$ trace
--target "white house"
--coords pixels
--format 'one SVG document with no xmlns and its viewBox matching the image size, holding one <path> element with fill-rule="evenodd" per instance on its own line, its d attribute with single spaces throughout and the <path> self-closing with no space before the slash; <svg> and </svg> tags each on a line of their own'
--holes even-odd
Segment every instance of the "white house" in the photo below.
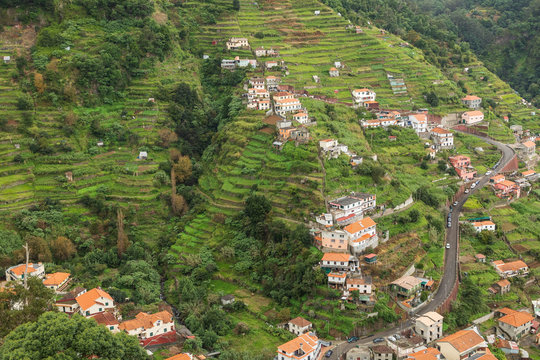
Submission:
<svg viewBox="0 0 540 360">
<path fill-rule="evenodd" d="M 485 230 L 488 231 L 495 231 L 496 225 L 491 221 L 479 221 L 477 222 L 473 222 L 473 227 L 475 228 L 476 232 L 480 232 Z"/>
<path fill-rule="evenodd" d="M 354 256 L 350 254 L 344 253 L 335 253 L 329 252 L 324 254 L 321 263 L 321 267 L 331 269 L 337 271 L 356 271 L 359 266 L 359 260 Z"/>
<path fill-rule="evenodd" d="M 55 306 L 57 307 L 58 311 L 66 313 L 71 314 L 79 312 L 80 307 L 76 300 L 77 297 L 85 293 L 86 289 L 80 287 L 76 287 L 76 288 L 65 294 L 63 297 L 56 301 Z"/>
<path fill-rule="evenodd" d="M 113 298 L 106 292 L 99 288 L 95 288 L 91 290 L 80 295 L 75 299 L 79 307 L 79 312 L 84 316 L 89 317 L 98 313 L 104 312 L 108 309 L 115 309 Z"/>
<path fill-rule="evenodd" d="M 472 95 L 468 95 L 461 99 L 461 102 L 466 106 L 470 108 L 475 109 L 479 108 L 482 102 L 482 100 L 480 97 Z"/>
<path fill-rule="evenodd" d="M 328 283 L 329 285 L 340 286 L 344 286 L 346 281 L 347 275 L 347 273 L 343 272 L 331 272 L 327 274 L 328 279 Z"/>
<path fill-rule="evenodd" d="M 294 334 L 298 336 L 306 333 L 310 331 L 312 331 L 311 330 L 313 326 L 311 322 L 301 317 L 296 317 L 288 322 L 288 330 Z"/>
<path fill-rule="evenodd" d="M 61 272 L 55 272 L 57 273 L 48 274 L 43 281 L 44 286 L 53 290 L 56 292 L 61 291 L 66 287 L 69 282 L 70 278 L 70 274 L 69 273 Z"/>
<path fill-rule="evenodd" d="M 271 106 L 271 101 L 269 100 L 258 100 L 257 103 L 257 109 L 260 110 L 269 110 Z"/>
<path fill-rule="evenodd" d="M 461 330 L 455 333 L 445 337 L 437 341 L 437 346 L 442 355 L 448 360 L 459 360 L 474 356 L 478 354 L 486 353 L 488 347 L 487 343 L 476 329 Z"/>
<path fill-rule="evenodd" d="M 175 331 L 174 321 L 171 313 L 167 311 L 163 311 L 153 314 L 149 314 L 142 312 L 138 313 L 134 319 L 125 321 L 119 324 L 119 330 L 123 331 L 130 335 L 137 336 L 141 340 L 145 340 L 171 332 Z"/>
<path fill-rule="evenodd" d="M 371 236 L 376 235 L 376 223 L 369 217 L 367 217 L 362 219 L 344 227 L 345 232 L 347 232 L 350 240 L 354 240 L 358 239 L 367 234 Z"/>
<path fill-rule="evenodd" d="M 265 87 L 265 80 L 262 78 L 261 78 L 254 77 L 249 79 L 249 85 L 253 88 L 260 89 L 264 89 Z"/>
<path fill-rule="evenodd" d="M 493 266 L 500 276 L 505 278 L 518 276 L 521 275 L 526 275 L 529 273 L 529 269 L 526 263 L 520 260 L 515 261 L 506 263 L 501 260 L 497 260 L 492 262 Z"/>
<path fill-rule="evenodd" d="M 141 151 L 139 154 L 138 158 L 143 160 L 146 159 L 147 159 L 148 155 L 146 151 Z"/>
<path fill-rule="evenodd" d="M 331 67 L 333 68 L 330 68 L 329 72 L 329 76 L 332 77 L 339 77 L 339 70 L 335 67 Z"/>
<path fill-rule="evenodd" d="M 359 291 L 360 294 L 371 294 L 372 292 L 372 284 L 371 279 L 362 277 L 350 277 L 346 279 L 346 288 L 349 293 L 352 291 Z"/>
<path fill-rule="evenodd" d="M 416 133 L 418 133 L 427 132 L 428 128 L 427 127 L 427 118 L 426 114 L 422 113 L 419 113 L 415 114 L 409 115 L 409 120 L 413 129 L 414 129 Z"/>
<path fill-rule="evenodd" d="M 296 111 L 301 109 L 301 104 L 299 100 L 295 98 L 291 98 L 293 99 L 274 100 L 274 110 L 278 113 L 284 114 L 283 113 Z"/>
<path fill-rule="evenodd" d="M 511 311 L 510 312 L 498 319 L 498 333 L 502 333 L 505 338 L 509 338 L 513 340 L 517 341 L 530 332 L 534 318 L 531 314 L 521 311 L 515 311 L 510 309 L 506 309 Z"/>
<path fill-rule="evenodd" d="M 468 124 L 474 124 L 480 122 L 484 120 L 484 115 L 481 111 L 477 110 L 472 110 L 474 111 L 468 111 L 463 113 L 462 116 L 463 123 Z"/>
<path fill-rule="evenodd" d="M 445 129 L 438 127 L 436 127 L 430 131 L 430 135 L 434 142 L 437 149 L 449 149 L 454 147 L 453 134 L 453 133 Z"/>
<path fill-rule="evenodd" d="M 442 335 L 443 320 L 443 316 L 442 316 L 436 312 L 432 311 L 421 316 L 416 319 L 415 328 L 416 333 L 424 339 L 426 343 L 430 343 L 435 340 L 439 339 Z"/>
<path fill-rule="evenodd" d="M 29 263 L 27 269 L 25 264 L 21 264 L 10 267 L 5 271 L 6 279 L 7 281 L 11 281 L 24 280 L 25 270 L 28 277 L 32 276 L 37 277 L 41 279 L 45 276 L 45 269 L 43 264 L 40 262 L 38 263 Z"/>
<path fill-rule="evenodd" d="M 92 316 L 92 320 L 93 318 L 97 323 L 106 327 L 110 331 L 114 333 L 119 332 L 119 322 L 114 315 L 108 312 L 102 312 L 104 313 L 99 313 Z"/>
<path fill-rule="evenodd" d="M 371 101 L 375 101 L 376 99 L 376 93 L 366 88 L 361 88 L 363 89 L 356 89 L 352 91 L 352 95 L 353 99 L 356 104 L 363 104 L 364 102 Z"/>
<path fill-rule="evenodd" d="M 319 146 L 323 151 L 325 150 L 329 150 L 329 149 L 338 145 L 338 141 L 334 139 L 327 139 L 319 141 Z"/>
<path fill-rule="evenodd" d="M 247 38 L 242 38 L 232 37 L 226 44 L 227 49 L 229 50 L 234 49 L 245 48 L 249 48 L 249 43 Z"/>
<path fill-rule="evenodd" d="M 324 213 L 316 217 L 316 222 L 326 227 L 330 227 L 333 226 L 333 218 L 332 214 L 328 213 Z"/>
<path fill-rule="evenodd" d="M 266 61 L 265 65 L 267 69 L 272 69 L 270 68 L 276 67 L 278 66 L 278 62 L 276 61 Z"/>
<path fill-rule="evenodd" d="M 321 344 L 317 336 L 313 333 L 307 333 L 301 335 L 294 339 L 286 343 L 279 346 L 277 350 L 277 360 L 319 360 L 321 353 Z"/>
<path fill-rule="evenodd" d="M 270 75 L 266 77 L 266 82 L 268 89 L 273 91 L 276 90 L 281 81 L 280 77 Z"/>
<path fill-rule="evenodd" d="M 305 112 L 299 112 L 293 115 L 293 120 L 298 122 L 302 124 L 308 123 L 309 121 L 308 114 Z"/>
</svg>

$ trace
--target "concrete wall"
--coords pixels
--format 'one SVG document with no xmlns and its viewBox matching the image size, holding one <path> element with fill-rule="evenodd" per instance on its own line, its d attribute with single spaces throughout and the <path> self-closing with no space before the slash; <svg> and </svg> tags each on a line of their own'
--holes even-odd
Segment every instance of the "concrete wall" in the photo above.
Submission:
<svg viewBox="0 0 540 360">
<path fill-rule="evenodd" d="M 472 324 L 478 325 L 488 320 L 493 318 L 494 316 L 494 312 L 492 312 L 486 315 L 476 319 L 472 321 L 474 323 Z"/>
</svg>

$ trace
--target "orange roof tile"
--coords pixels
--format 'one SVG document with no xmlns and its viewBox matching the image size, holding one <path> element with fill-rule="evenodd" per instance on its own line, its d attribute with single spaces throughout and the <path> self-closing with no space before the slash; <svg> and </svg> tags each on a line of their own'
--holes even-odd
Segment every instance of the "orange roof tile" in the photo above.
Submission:
<svg viewBox="0 0 540 360">
<path fill-rule="evenodd" d="M 510 283 L 507 279 L 504 279 L 499 281 L 498 280 L 497 284 L 502 287 L 505 287 L 511 284 Z"/>
<path fill-rule="evenodd" d="M 480 222 L 475 222 L 472 224 L 476 227 L 491 225 L 496 225 L 491 221 L 478 221 Z"/>
<path fill-rule="evenodd" d="M 505 179 L 505 176 L 501 174 L 491 177 L 491 180 L 495 181 L 501 179 Z"/>
<path fill-rule="evenodd" d="M 60 285 L 70 277 L 70 273 L 58 272 L 46 275 L 46 279 L 43 280 L 43 284 L 46 286 L 58 286 Z"/>
<path fill-rule="evenodd" d="M 485 259 L 486 257 L 485 255 L 478 253 L 480 254 L 476 254 L 475 257 L 479 259 Z"/>
<path fill-rule="evenodd" d="M 346 278 L 347 274 L 345 272 L 341 273 L 333 273 L 331 272 L 326 276 L 331 277 Z"/>
<path fill-rule="evenodd" d="M 318 339 L 316 335 L 304 334 L 286 343 L 279 346 L 277 351 L 288 353 L 286 354 L 292 353 L 299 349 L 302 346 L 303 351 L 307 353 L 313 352 L 317 345 Z"/>
<path fill-rule="evenodd" d="M 516 185 L 515 182 L 508 180 L 504 180 L 499 183 L 499 184 L 504 186 L 511 187 Z"/>
<path fill-rule="evenodd" d="M 434 348 L 429 347 L 425 349 L 408 355 L 408 359 L 421 360 L 437 360 L 439 359 L 440 351 Z"/>
<path fill-rule="evenodd" d="M 297 317 L 289 321 L 291 323 L 301 328 L 308 326 L 312 324 L 311 322 L 301 317 Z"/>
<path fill-rule="evenodd" d="M 149 314 L 142 312 L 138 313 L 135 319 L 130 320 L 120 323 L 119 329 L 128 331 L 140 328 L 148 329 L 152 328 L 157 321 L 160 320 L 164 323 L 168 323 L 172 322 L 172 314 L 166 311 L 162 311 L 154 314 Z"/>
<path fill-rule="evenodd" d="M 367 240 L 374 236 L 375 235 L 372 235 L 368 233 L 367 233 L 363 235 L 359 238 L 354 240 L 355 243 L 359 243 Z"/>
<path fill-rule="evenodd" d="M 278 104 L 294 103 L 298 103 L 299 101 L 298 99 L 294 98 L 292 98 L 287 99 L 278 99 L 274 101 Z"/>
<path fill-rule="evenodd" d="M 350 255 L 345 253 L 325 253 L 323 256 L 322 261 L 329 261 L 344 262 L 348 262 L 350 258 Z"/>
<path fill-rule="evenodd" d="M 436 127 L 430 131 L 432 132 L 440 134 L 451 134 L 451 132 L 445 129 L 437 127 Z"/>
<path fill-rule="evenodd" d="M 363 219 L 353 223 L 345 227 L 344 230 L 351 234 L 357 233 L 358 232 L 362 230 L 376 225 L 376 223 L 370 218 L 372 217 L 367 217 Z"/>
<path fill-rule="evenodd" d="M 535 143 L 531 141 L 528 141 L 524 142 L 521 144 L 528 148 L 531 148 L 535 147 Z"/>
<path fill-rule="evenodd" d="M 366 279 L 362 278 L 349 278 L 346 280 L 346 284 L 357 285 L 365 285 L 367 284 Z"/>
<path fill-rule="evenodd" d="M 481 98 L 477 96 L 472 95 L 468 95 L 461 99 L 462 100 L 466 101 L 477 100 L 481 100 Z"/>
<path fill-rule="evenodd" d="M 468 116 L 479 116 L 483 115 L 483 112 L 476 110 L 472 110 L 474 111 L 468 111 L 463 114 L 463 115 Z"/>
<path fill-rule="evenodd" d="M 114 315 L 108 312 L 102 312 L 104 313 L 99 313 L 91 317 L 99 324 L 108 326 L 113 325 L 117 325 L 119 324 L 118 320 L 114 317 Z"/>
<path fill-rule="evenodd" d="M 534 175 L 536 172 L 533 170 L 530 170 L 522 172 L 522 175 L 525 176 Z"/>
<path fill-rule="evenodd" d="M 525 312 L 515 311 L 515 312 L 504 316 L 500 318 L 499 319 L 498 321 L 502 322 L 514 327 L 518 327 L 523 325 L 534 320 L 534 317 L 530 314 Z"/>
<path fill-rule="evenodd" d="M 338 70 L 334 67 L 330 68 L 330 71 L 336 71 Z"/>
<path fill-rule="evenodd" d="M 481 344 L 485 341 L 478 333 L 473 330 L 460 330 L 460 331 L 445 337 L 439 340 L 438 342 L 446 342 L 453 346 L 460 354 L 472 348 Z"/>
<path fill-rule="evenodd" d="M 15 275 L 20 276 L 24 274 L 26 266 L 26 264 L 21 264 L 11 269 L 11 273 L 12 271 Z M 31 273 L 36 271 L 36 269 L 32 266 L 34 265 L 33 263 L 29 263 L 27 273 Z"/>
<path fill-rule="evenodd" d="M 523 268 L 528 268 L 527 264 L 520 260 L 515 261 L 506 263 L 496 264 L 497 268 L 503 272 L 510 271 L 516 271 Z"/>
<path fill-rule="evenodd" d="M 371 90 L 366 88 L 361 88 L 363 89 L 356 89 L 352 91 L 354 92 L 371 92 Z"/>
<path fill-rule="evenodd" d="M 172 357 L 167 358 L 166 360 L 193 360 L 193 359 L 192 355 L 185 353 L 180 353 L 182 354 L 178 354 Z"/>
<path fill-rule="evenodd" d="M 101 297 L 108 299 L 112 301 L 113 301 L 113 298 L 107 293 L 99 288 L 95 288 L 81 295 L 76 298 L 77 303 L 79 304 L 82 310 L 85 310 L 96 304 L 96 300 Z"/>
<path fill-rule="evenodd" d="M 307 114 L 303 112 L 301 112 L 296 114 L 292 115 L 295 117 L 307 116 Z"/>
</svg>

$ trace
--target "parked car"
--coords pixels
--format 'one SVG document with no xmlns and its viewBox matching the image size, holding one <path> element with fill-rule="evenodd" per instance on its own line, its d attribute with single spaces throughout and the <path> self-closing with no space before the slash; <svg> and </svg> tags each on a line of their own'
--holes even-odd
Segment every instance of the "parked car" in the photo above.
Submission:
<svg viewBox="0 0 540 360">
<path fill-rule="evenodd" d="M 396 334 L 393 336 L 397 339 L 395 340 L 398 340 L 402 337 L 398 334 Z"/>
<path fill-rule="evenodd" d="M 351 343 L 359 340 L 359 338 L 355 336 L 353 336 L 347 339 L 348 343 Z"/>
<path fill-rule="evenodd" d="M 326 359 L 327 358 L 330 358 L 332 356 L 333 352 L 332 350 L 328 350 L 325 354 Z"/>
<path fill-rule="evenodd" d="M 464 193 L 465 192 L 467 194 L 471 191 L 469 189 L 465 189 Z"/>
<path fill-rule="evenodd" d="M 457 206 L 458 204 L 458 203 L 456 200 L 453 204 L 453 206 Z"/>
<path fill-rule="evenodd" d="M 447 249 L 451 248 L 450 247 L 450 243 L 447 243 L 446 246 Z"/>
<path fill-rule="evenodd" d="M 373 341 L 373 343 L 380 343 L 385 341 L 384 338 L 375 338 Z"/>
<path fill-rule="evenodd" d="M 452 227 L 451 226 L 451 222 L 448 222 L 447 225 L 448 228 Z"/>
<path fill-rule="evenodd" d="M 488 170 L 485 175 L 489 176 L 492 172 L 491 170 Z"/>
<path fill-rule="evenodd" d="M 471 184 L 471 187 L 469 188 L 474 189 L 476 187 L 476 183 Z"/>
<path fill-rule="evenodd" d="M 388 339 L 390 341 L 395 342 L 396 340 L 397 339 L 393 336 L 388 336 L 387 340 Z"/>
</svg>

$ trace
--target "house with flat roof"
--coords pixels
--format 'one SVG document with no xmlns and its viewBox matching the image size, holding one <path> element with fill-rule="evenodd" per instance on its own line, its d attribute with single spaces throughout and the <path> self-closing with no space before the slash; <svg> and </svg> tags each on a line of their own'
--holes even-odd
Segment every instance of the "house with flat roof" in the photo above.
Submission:
<svg viewBox="0 0 540 360">
<path fill-rule="evenodd" d="M 36 263 L 28 263 L 28 267 L 24 264 L 20 264 L 9 267 L 5 272 L 6 280 L 9 281 L 20 281 L 24 280 L 25 274 L 29 277 L 37 277 L 41 279 L 45 276 L 45 270 L 44 265 L 40 262 Z"/>
</svg>

